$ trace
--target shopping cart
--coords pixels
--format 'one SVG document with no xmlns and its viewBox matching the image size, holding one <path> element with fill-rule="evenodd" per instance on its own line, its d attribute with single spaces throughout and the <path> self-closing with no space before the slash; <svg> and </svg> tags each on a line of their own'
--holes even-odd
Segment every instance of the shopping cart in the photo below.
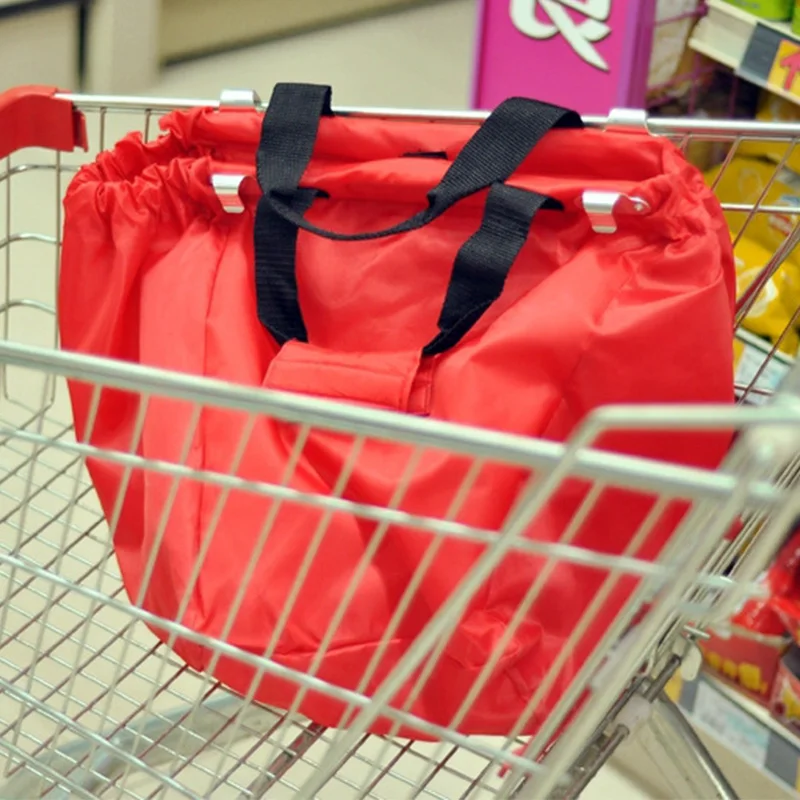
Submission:
<svg viewBox="0 0 800 800">
<path fill-rule="evenodd" d="M 576 798 L 623 742 L 650 725 L 659 735 L 646 738 L 652 755 L 682 777 L 674 796 L 689 787 L 692 797 L 737 796 L 664 689 L 677 670 L 690 679 L 701 666 L 697 642 L 712 623 L 723 623 L 747 595 L 800 513 L 800 368 L 788 368 L 779 386 L 769 385 L 776 347 L 744 377 L 737 407 L 613 407 L 594 413 L 567 444 L 526 439 L 299 397 L 295 398 L 59 351 L 54 307 L 61 229 L 60 197 L 76 167 L 135 127 L 149 139 L 159 116 L 176 108 L 259 103 L 252 93 L 232 92 L 215 101 L 63 95 L 88 117 L 91 153 L 24 150 L 10 156 L 0 170 L 0 262 L 3 266 L 0 356 L 0 752 L 5 760 L 0 798 L 188 797 L 407 798 Z M 201 644 L 219 657 L 241 658 L 260 676 L 275 674 L 348 703 L 351 723 L 345 730 L 326 729 L 296 714 L 262 707 L 248 694 L 236 696 L 207 676 L 192 672 L 146 629 L 155 619 L 124 595 L 111 545 L 114 519 L 106 524 L 85 471 L 86 456 L 109 459 L 127 468 L 155 471 L 179 480 L 201 480 L 227 491 L 245 490 L 358 514 L 389 524 L 403 517 L 393 508 L 358 507 L 341 497 L 298 496 L 285 485 L 245 485 L 233 475 L 195 473 L 180 464 L 146 462 L 132 452 L 98 452 L 73 436 L 65 387 L 67 378 L 142 395 L 191 401 L 196 411 L 215 406 L 292 421 L 302 429 L 327 428 L 366 440 L 372 437 L 402 441 L 416 448 L 444 448 L 482 460 L 531 467 L 538 476 L 499 535 L 441 519 L 415 518 L 414 525 L 439 537 L 464 537 L 489 545 L 445 609 L 438 612 L 373 698 L 339 688 L 193 633 L 176 620 L 157 620 L 162 630 Z M 621 576 L 641 578 L 634 594 L 535 737 L 520 738 L 526 718 L 505 738 L 467 737 L 426 723 L 387 703 L 411 675 L 425 675 L 471 595 L 505 554 L 515 549 L 548 557 L 547 571 L 560 559 L 604 568 L 608 578 L 584 619 L 587 626 Z M 576 476 L 594 485 L 577 515 L 584 517 L 602 487 L 618 486 L 658 496 L 654 512 L 675 499 L 688 501 L 692 508 L 657 563 L 637 557 L 648 521 L 622 556 L 603 556 L 570 546 L 571 524 L 560 543 L 534 544 L 519 535 L 563 480 Z M 601 452 L 592 445 L 605 431 L 618 430 L 737 430 L 738 435 L 722 469 L 712 472 Z M 625 111 L 587 125 L 644 126 L 687 147 L 700 140 L 731 145 L 724 165 L 744 138 L 794 142 L 800 138 L 800 126 L 648 118 Z M 739 303 L 738 325 L 768 279 L 800 240 L 800 221 L 794 208 L 765 206 L 760 202 L 730 206 L 751 218 L 770 211 L 792 215 L 792 232 Z M 366 733 L 379 715 L 430 733 L 435 741 L 420 743 Z M 604 194 L 584 201 L 599 230 L 614 231 L 615 200 Z M 346 109 L 349 113 L 474 121 L 482 115 Z M 216 187 L 222 203 L 236 211 L 237 186 L 223 180 Z M 558 661 L 529 704 L 528 718 L 560 666 Z M 565 660 L 586 626 L 580 624 L 562 651 Z M 531 586 L 528 603 L 540 589 L 544 578 Z M 724 537 L 741 520 L 735 540 Z"/>
</svg>

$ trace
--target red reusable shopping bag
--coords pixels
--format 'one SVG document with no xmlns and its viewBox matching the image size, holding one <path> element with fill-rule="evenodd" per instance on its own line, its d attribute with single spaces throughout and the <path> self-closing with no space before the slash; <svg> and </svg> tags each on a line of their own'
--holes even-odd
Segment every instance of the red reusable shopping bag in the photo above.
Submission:
<svg viewBox="0 0 800 800">
<path fill-rule="evenodd" d="M 172 113 L 162 121 L 163 136 L 146 144 L 134 133 L 76 174 L 66 197 L 59 309 L 64 348 L 242 384 L 345 401 L 534 437 L 563 440 L 592 409 L 612 402 L 733 402 L 732 331 L 735 282 L 730 240 L 720 207 L 698 173 L 669 141 L 640 132 L 586 130 L 573 112 L 518 98 L 502 104 L 482 125 L 333 115 L 327 87 L 279 85 L 265 114 L 241 109 L 201 109 Z M 96 458 L 88 464 L 107 516 L 124 490 L 114 542 L 128 594 L 162 618 L 174 619 L 189 586 L 184 624 L 201 634 L 220 637 L 273 499 L 234 489 L 218 509 L 222 489 L 197 480 L 173 478 Z M 329 526 L 271 657 L 283 667 L 307 671 L 378 525 L 342 510 L 326 520 L 322 509 L 288 499 L 282 502 L 226 640 L 249 653 L 264 653 L 320 523 Z M 105 389 L 88 430 L 93 387 L 70 383 L 77 435 L 99 448 L 137 452 L 143 458 L 228 474 L 248 420 L 235 411 L 205 406 L 184 453 L 193 418 L 190 404 L 151 396 L 137 440 L 137 396 Z M 469 733 L 500 734 L 509 731 L 606 577 L 604 570 L 564 562 L 553 570 L 459 729 Z M 506 557 L 471 602 L 410 711 L 424 719 L 447 726 L 545 561 L 517 551 Z M 356 689 L 433 535 L 394 524 L 385 533 L 319 666 L 320 680 Z M 484 550 L 479 541 L 445 540 L 389 643 L 366 690 L 373 693 Z M 653 497 L 608 487 L 579 527 L 573 544 L 602 553 L 621 553 L 652 508 Z M 414 467 L 399 510 L 444 518 L 472 463 L 468 457 L 430 449 Z M 387 507 L 409 464 L 410 445 L 369 440 L 358 454 L 343 491 L 345 500 Z M 529 476 L 523 468 L 485 464 L 457 515 L 457 522 L 499 530 Z M 624 452 L 706 467 L 717 466 L 729 441 L 723 436 L 642 433 L 608 436 L 604 446 Z M 299 427 L 263 416 L 254 424 L 235 474 L 252 481 L 281 484 Z M 287 484 L 300 492 L 330 496 L 351 452 L 354 438 L 314 429 Z M 621 582 L 590 626 L 526 731 L 534 730 L 618 611 L 633 584 Z M 567 481 L 531 524 L 527 535 L 541 541 L 558 540 L 588 493 L 586 484 Z M 585 190 L 620 192 L 643 201 L 642 214 L 618 215 L 615 234 L 596 233 L 580 201 Z M 243 214 L 225 213 L 212 187 L 213 174 L 244 173 Z M 344 707 L 321 690 L 306 695 L 300 711 L 323 725 L 337 726 Z M 289 707 L 298 685 L 265 675 L 255 697 L 274 706 Z M 245 693 L 255 671 L 227 656 L 215 665 L 216 678 Z M 652 559 L 666 542 L 683 509 L 674 509 L 655 525 L 638 555 Z M 179 638 L 175 649 L 192 666 L 203 671 L 211 659 L 209 649 Z M 214 535 L 194 586 L 188 585 L 201 546 Z M 404 706 L 413 678 L 392 702 Z M 161 539 L 146 587 L 148 560 Z"/>
</svg>

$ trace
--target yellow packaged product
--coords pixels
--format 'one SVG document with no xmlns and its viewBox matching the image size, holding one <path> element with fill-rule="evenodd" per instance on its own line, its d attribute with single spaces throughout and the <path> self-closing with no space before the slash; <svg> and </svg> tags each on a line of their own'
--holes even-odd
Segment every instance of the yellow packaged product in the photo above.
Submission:
<svg viewBox="0 0 800 800">
<path fill-rule="evenodd" d="M 777 343 L 785 330 L 791 323 L 796 309 L 800 303 L 800 271 L 794 262 L 784 262 L 759 293 L 744 323 L 744 327 L 750 332 L 765 337 L 773 344 Z M 759 275 L 773 253 L 744 235 L 736 245 L 734 250 L 737 278 L 737 296 L 742 297 L 747 289 Z M 782 339 L 778 349 L 785 354 L 796 355 L 800 341 L 796 330 L 790 330 Z"/>
<path fill-rule="evenodd" d="M 731 232 L 738 233 L 746 223 L 746 235 L 749 239 L 772 253 L 778 248 L 800 218 L 800 177 L 788 170 L 782 170 L 775 178 L 775 165 L 760 159 L 741 157 L 733 157 L 715 187 L 716 194 L 722 203 L 756 204 L 760 199 L 762 207 L 779 207 L 778 212 L 758 212 L 752 215 L 747 211 L 726 211 L 725 215 Z M 704 174 L 708 185 L 714 185 L 722 168 L 718 165 Z M 799 260 L 800 250 L 790 255 L 790 259 Z"/>
<path fill-rule="evenodd" d="M 782 142 L 772 142 L 756 140 L 746 140 L 741 142 L 736 151 L 737 156 L 764 157 L 776 163 L 780 162 L 784 155 L 788 153 L 784 166 L 796 172 L 800 172 L 800 145 L 793 145 Z M 794 123 L 800 122 L 800 106 L 782 98 L 764 89 L 759 96 L 756 119 L 763 122 Z"/>
</svg>

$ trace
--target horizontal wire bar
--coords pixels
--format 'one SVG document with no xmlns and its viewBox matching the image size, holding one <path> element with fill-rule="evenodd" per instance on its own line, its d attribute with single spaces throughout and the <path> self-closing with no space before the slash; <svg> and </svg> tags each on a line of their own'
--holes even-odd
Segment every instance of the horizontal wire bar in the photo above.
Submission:
<svg viewBox="0 0 800 800">
<path fill-rule="evenodd" d="M 734 137 L 763 136 L 791 139 L 800 138 L 800 124 L 791 123 L 690 118 L 649 117 L 647 121 L 647 128 L 653 135 L 698 135 Z M 58 93 L 57 97 L 71 102 L 81 111 L 128 112 L 162 112 L 201 107 L 220 110 L 222 104 L 219 98 L 214 99 L 100 95 L 76 93 Z M 442 110 L 336 106 L 333 112 L 351 116 L 443 122 L 479 123 L 487 118 L 489 111 Z M 616 121 L 607 116 L 585 115 L 582 120 L 588 127 L 604 127 Z M 267 109 L 268 103 L 255 103 L 253 108 L 262 111 Z"/>
<path fill-rule="evenodd" d="M 43 579 L 128 615 L 150 626 L 162 629 L 177 637 L 212 650 L 249 666 L 257 668 L 274 677 L 296 683 L 308 689 L 362 709 L 371 704 L 371 699 L 350 690 L 332 685 L 322 680 L 288 668 L 274 661 L 268 660 L 224 642 L 200 634 L 183 625 L 156 615 L 138 607 L 119 601 L 93 589 L 74 584 L 67 580 L 40 569 L 23 558 L 0 554 L 0 562 Z M 495 759 L 497 755 L 496 750 L 472 738 L 430 722 L 406 712 L 388 706 L 382 710 L 382 715 L 405 726 L 458 745 L 464 749 L 486 758 Z M 512 766 L 518 766 L 524 770 L 541 769 L 528 760 L 509 753 L 502 756 Z"/>
<path fill-rule="evenodd" d="M 235 385 L 214 379 L 173 373 L 151 367 L 7 342 L 0 342 L 0 361 L 24 368 L 34 368 L 90 383 L 220 407 L 338 431 L 415 444 L 430 448 L 446 448 L 454 452 L 536 469 L 553 469 L 568 449 L 560 443 L 360 407 L 293 394 Z M 666 492 L 690 499 L 725 499 L 731 495 L 736 485 L 735 477 L 718 472 L 654 461 L 643 458 L 583 448 L 576 456 L 573 477 L 603 480 L 610 484 L 662 493 Z M 735 420 L 734 425 L 795 422 L 795 418 L 772 408 L 736 408 L 733 418 L 727 406 L 703 406 L 702 411 L 713 429 L 725 428 L 714 419 Z M 748 486 L 747 501 L 770 507 L 781 502 L 783 494 L 765 482 L 754 481 Z M 674 407 L 665 406 L 658 409 L 659 414 L 670 414 L 669 423 L 684 424 L 696 407 L 682 407 L 679 414 Z"/>
<path fill-rule="evenodd" d="M 61 441 L 50 446 L 94 458 L 181 478 L 239 490 L 267 498 L 285 500 L 326 510 L 347 513 L 366 519 L 417 529 L 429 533 L 489 545 L 496 543 L 498 532 L 460 523 L 413 514 L 382 506 L 368 505 L 335 497 L 295 490 L 285 486 L 250 481 L 228 474 L 207 472 L 178 464 L 147 459 L 135 454 L 104 450 L 83 444 Z M 630 556 L 615 555 L 586 549 L 577 545 L 518 537 L 510 545 L 511 550 L 532 555 L 546 556 L 569 563 L 597 568 L 615 568 L 630 575 L 667 580 L 674 574 L 668 566 Z M 730 587 L 724 576 L 698 575 L 698 584 L 722 589 Z M 36 443 L 46 442 L 45 438 L 22 430 L 17 438 Z"/>
<path fill-rule="evenodd" d="M 0 685 L 6 693 L 25 706 L 34 707 L 37 711 L 83 739 L 88 739 L 102 749 L 109 752 L 135 769 L 139 772 L 143 772 L 189 799 L 194 800 L 194 794 L 179 783 L 168 778 L 130 754 L 123 751 L 101 735 L 85 728 L 76 723 L 68 716 L 44 704 L 39 703 L 36 699 L 0 678 Z"/>
</svg>

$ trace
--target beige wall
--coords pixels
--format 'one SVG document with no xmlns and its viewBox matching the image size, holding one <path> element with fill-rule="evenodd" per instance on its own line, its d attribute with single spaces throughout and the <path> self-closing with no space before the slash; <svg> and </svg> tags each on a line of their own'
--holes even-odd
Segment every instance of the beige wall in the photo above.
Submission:
<svg viewBox="0 0 800 800">
<path fill-rule="evenodd" d="M 92 0 L 88 25 L 86 90 L 93 93 L 112 94 L 139 94 L 146 91 L 157 82 L 160 65 L 165 62 L 225 49 L 318 26 L 322 26 L 392 9 L 432 3 L 437 0 Z"/>
<path fill-rule="evenodd" d="M 162 60 L 170 60 L 308 28 L 340 21 L 397 7 L 419 5 L 427 0 L 224 0 L 161 0 L 161 15 L 159 27 L 159 53 Z"/>
</svg>

